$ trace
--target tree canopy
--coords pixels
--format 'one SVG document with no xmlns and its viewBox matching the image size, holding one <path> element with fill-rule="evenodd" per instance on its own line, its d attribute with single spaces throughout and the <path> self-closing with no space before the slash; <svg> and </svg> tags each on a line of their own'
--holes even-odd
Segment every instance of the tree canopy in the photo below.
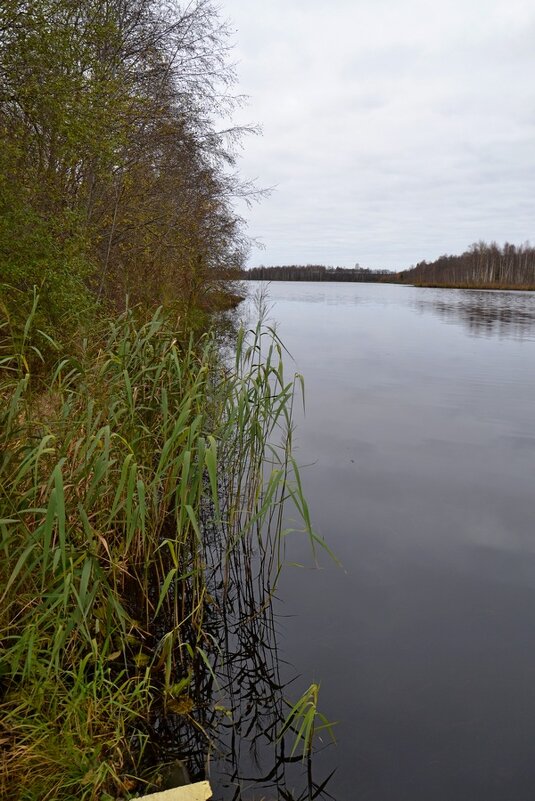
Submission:
<svg viewBox="0 0 535 801">
<path fill-rule="evenodd" d="M 483 241 L 472 244 L 462 255 L 444 255 L 432 262 L 423 261 L 410 269 L 397 274 L 398 279 L 408 283 L 493 288 L 535 288 L 535 249 L 528 242 L 518 246 L 508 243 L 500 247 L 495 241 L 489 244 Z"/>
<path fill-rule="evenodd" d="M 3 0 L 0 13 L 0 280 L 26 294 L 33 285 L 39 286 L 49 314 L 57 323 L 66 309 L 103 299 L 120 307 L 126 295 L 150 305 L 179 299 L 183 304 L 200 304 L 221 278 L 242 266 L 248 245 L 242 221 L 233 209 L 233 198 L 253 191 L 235 173 L 236 142 L 243 131 L 231 126 L 221 133 L 216 123 L 230 115 L 237 101 L 231 93 L 235 77 L 229 58 L 229 33 L 210 0 L 195 0 L 185 5 L 154 0 Z"/>
</svg>

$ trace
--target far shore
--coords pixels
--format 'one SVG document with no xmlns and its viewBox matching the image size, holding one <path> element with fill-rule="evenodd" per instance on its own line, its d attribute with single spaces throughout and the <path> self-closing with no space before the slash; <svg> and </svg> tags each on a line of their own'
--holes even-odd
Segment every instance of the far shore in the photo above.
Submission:
<svg viewBox="0 0 535 801">
<path fill-rule="evenodd" d="M 390 281 L 389 283 L 394 283 L 408 286 L 412 286 L 422 288 L 433 288 L 479 290 L 510 291 L 535 291 L 535 285 L 516 285 L 501 283 L 487 283 L 483 284 L 463 282 L 464 283 L 426 282 L 410 282 Z"/>
<path fill-rule="evenodd" d="M 535 284 L 520 285 L 516 285 L 504 283 L 483 283 L 485 284 L 465 282 L 459 283 L 437 282 L 410 282 L 397 280 L 357 281 L 351 281 L 346 278 L 338 280 L 331 278 L 327 280 L 315 279 L 302 279 L 264 278 L 244 279 L 242 276 L 242 280 L 250 280 L 283 283 L 293 282 L 294 283 L 317 283 L 328 284 L 332 283 L 343 284 L 351 283 L 354 284 L 384 284 L 384 283 L 422 288 L 462 289 L 471 290 L 500 291 L 514 291 L 535 292 Z"/>
</svg>

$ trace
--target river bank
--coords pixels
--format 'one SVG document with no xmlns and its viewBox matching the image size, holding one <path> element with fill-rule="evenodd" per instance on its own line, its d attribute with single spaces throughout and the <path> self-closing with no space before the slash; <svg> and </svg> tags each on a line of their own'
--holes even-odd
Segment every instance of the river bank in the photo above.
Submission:
<svg viewBox="0 0 535 801">
<path fill-rule="evenodd" d="M 432 281 L 428 282 L 424 281 L 413 282 L 397 281 L 386 281 L 383 283 L 391 283 L 423 288 L 455 289 L 478 290 L 531 292 L 535 291 L 535 283 L 519 285 L 505 282 L 496 283 L 458 282 L 440 282 Z"/>
<path fill-rule="evenodd" d="M 246 280 L 270 282 L 323 283 L 343 284 L 347 283 L 356 284 L 379 284 L 379 283 L 421 287 L 452 289 L 488 290 L 501 291 L 522 291 L 531 292 L 535 291 L 535 282 L 520 285 L 506 282 L 449 281 L 411 281 L 386 277 L 378 275 L 373 277 L 361 278 L 341 278 L 331 277 L 327 279 L 315 277 L 283 277 L 248 278 Z"/>
<path fill-rule="evenodd" d="M 69 349 L 38 329 L 38 296 L 22 329 L 4 323 L 1 340 L 0 485 L 1 606 L 0 795 L 15 799 L 52 797 L 58 801 L 130 797 L 166 778 L 161 765 L 188 757 L 188 738 L 201 731 L 203 743 L 192 779 L 202 779 L 207 751 L 221 724 L 215 665 L 225 651 L 226 608 L 238 584 L 245 589 L 254 578 L 254 591 L 247 592 L 250 618 L 268 610 L 281 565 L 280 524 L 283 500 L 290 495 L 303 511 L 302 528 L 313 538 L 291 449 L 291 410 L 296 379 L 284 377 L 281 342 L 259 323 L 248 338 L 243 331 L 236 335 L 233 365 L 221 359 L 211 333 L 198 337 L 176 327 L 176 321 L 161 310 L 146 320 L 134 310 L 103 322 L 98 332 Z M 49 363 L 38 357 L 45 342 L 55 355 Z M 250 562 L 260 548 L 260 579 Z"/>
</svg>

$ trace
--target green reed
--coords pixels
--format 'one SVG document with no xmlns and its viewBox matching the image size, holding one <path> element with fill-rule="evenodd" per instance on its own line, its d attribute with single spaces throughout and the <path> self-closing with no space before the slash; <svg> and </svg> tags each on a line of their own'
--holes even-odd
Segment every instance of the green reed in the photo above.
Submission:
<svg viewBox="0 0 535 801">
<path fill-rule="evenodd" d="M 207 531 L 223 539 L 227 562 L 236 549 L 263 555 L 273 588 L 283 560 L 282 506 L 290 497 L 301 517 L 300 527 L 314 545 L 321 542 L 313 532 L 291 444 L 293 402 L 302 378 L 283 374 L 283 347 L 275 331 L 260 322 L 253 331 L 238 333 L 234 364 L 225 363 L 209 334 L 197 342 L 176 332 L 180 329 L 161 310 L 143 323 L 132 310 L 68 353 L 34 327 L 38 297 L 22 331 L 13 332 L 7 319 L 0 330 L 0 796 L 16 799 L 108 799 L 140 790 L 153 717 L 170 714 L 190 715 L 195 702 L 194 683 L 199 664 L 210 665 L 208 653 L 214 646 L 204 624 L 209 599 L 205 578 L 205 552 Z M 43 351 L 58 354 L 53 367 L 45 369 Z"/>
</svg>

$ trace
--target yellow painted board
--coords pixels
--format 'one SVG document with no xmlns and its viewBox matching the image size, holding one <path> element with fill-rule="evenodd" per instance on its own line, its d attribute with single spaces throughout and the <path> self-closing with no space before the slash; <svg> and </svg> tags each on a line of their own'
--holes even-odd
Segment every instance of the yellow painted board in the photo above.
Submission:
<svg viewBox="0 0 535 801">
<path fill-rule="evenodd" d="M 212 797 L 212 793 L 210 785 L 208 781 L 204 781 L 182 786 L 168 790 L 144 796 L 138 799 L 138 801 L 207 801 Z"/>
</svg>

